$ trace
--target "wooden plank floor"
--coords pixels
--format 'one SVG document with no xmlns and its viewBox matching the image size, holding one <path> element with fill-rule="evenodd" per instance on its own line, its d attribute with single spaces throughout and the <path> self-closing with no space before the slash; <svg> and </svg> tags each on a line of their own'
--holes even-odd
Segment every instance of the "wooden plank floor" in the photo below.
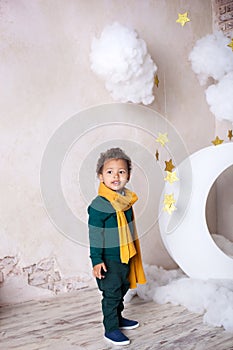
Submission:
<svg viewBox="0 0 233 350">
<path fill-rule="evenodd" d="M 78 291 L 74 294 L 68 294 L 50 299 L 23 303 L 9 306 L 5 306 L 0 309 L 0 350 L 7 350 L 15 349 L 20 350 L 78 350 L 82 349 L 95 350 L 106 350 L 114 348 L 118 349 L 147 350 L 156 349 L 189 350 L 193 349 L 198 350 L 233 350 L 233 334 L 225 332 L 222 328 L 216 328 L 203 324 L 201 315 L 194 314 L 179 306 L 173 306 L 169 304 L 159 305 L 154 302 L 146 302 L 136 297 L 127 305 L 124 313 L 126 317 L 134 318 L 140 321 L 140 328 L 124 332 L 131 340 L 131 344 L 123 347 L 112 346 L 103 339 L 102 317 L 100 300 L 101 296 L 96 288 L 89 288 Z"/>
</svg>

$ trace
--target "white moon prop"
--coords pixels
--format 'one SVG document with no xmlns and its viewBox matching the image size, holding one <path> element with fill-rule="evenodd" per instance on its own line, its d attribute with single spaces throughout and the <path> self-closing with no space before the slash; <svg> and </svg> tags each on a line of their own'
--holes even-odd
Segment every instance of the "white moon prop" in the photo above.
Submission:
<svg viewBox="0 0 233 350">
<path fill-rule="evenodd" d="M 206 203 L 209 192 L 214 182 L 222 172 L 233 164 L 233 143 L 227 143 L 216 146 L 211 146 L 200 150 L 187 158 L 176 168 L 180 181 L 171 185 L 168 183 L 165 185 L 164 192 L 161 198 L 160 208 L 162 211 L 164 193 L 174 193 L 174 197 L 179 201 L 175 204 L 178 209 L 170 215 L 166 212 L 162 212 L 159 219 L 160 230 L 162 239 L 170 255 L 187 275 L 193 278 L 206 279 L 233 279 L 233 259 L 225 254 L 214 242 L 209 232 L 206 220 Z"/>
</svg>

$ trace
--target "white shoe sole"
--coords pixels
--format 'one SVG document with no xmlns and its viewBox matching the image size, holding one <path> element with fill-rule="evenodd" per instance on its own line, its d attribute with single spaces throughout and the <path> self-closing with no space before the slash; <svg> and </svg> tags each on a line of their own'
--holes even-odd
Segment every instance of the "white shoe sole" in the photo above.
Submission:
<svg viewBox="0 0 233 350">
<path fill-rule="evenodd" d="M 104 336 L 105 340 L 106 340 L 111 343 L 115 345 L 119 345 L 117 346 L 122 345 L 129 345 L 130 344 L 130 340 L 123 341 L 121 342 L 117 342 L 110 339 Z"/>
<path fill-rule="evenodd" d="M 139 327 L 139 323 L 138 323 L 133 326 L 127 326 L 123 327 L 125 326 L 122 327 L 118 327 L 121 329 L 125 330 L 129 330 L 134 329 Z"/>
</svg>

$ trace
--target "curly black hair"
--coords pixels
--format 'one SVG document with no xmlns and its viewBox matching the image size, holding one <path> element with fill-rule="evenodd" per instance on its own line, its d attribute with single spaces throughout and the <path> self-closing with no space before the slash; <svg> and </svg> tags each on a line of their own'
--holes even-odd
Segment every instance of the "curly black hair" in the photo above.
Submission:
<svg viewBox="0 0 233 350">
<path fill-rule="evenodd" d="M 121 159 L 125 160 L 127 164 L 128 170 L 129 175 L 130 175 L 132 167 L 131 159 L 126 155 L 124 151 L 119 148 L 111 148 L 106 151 L 101 153 L 99 158 L 97 162 L 96 172 L 98 176 L 99 175 L 102 174 L 104 164 L 107 160 L 114 159 Z"/>
</svg>

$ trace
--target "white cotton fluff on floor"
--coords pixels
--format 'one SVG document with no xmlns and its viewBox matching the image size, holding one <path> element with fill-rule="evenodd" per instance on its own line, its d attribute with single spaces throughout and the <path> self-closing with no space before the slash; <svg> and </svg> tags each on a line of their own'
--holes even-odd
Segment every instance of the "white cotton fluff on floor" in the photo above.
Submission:
<svg viewBox="0 0 233 350">
<path fill-rule="evenodd" d="M 145 265 L 145 271 L 147 279 L 147 283 L 144 285 L 138 285 L 137 290 L 130 290 L 126 296 L 126 302 L 129 302 L 132 297 L 137 294 L 141 298 L 145 300 L 152 300 L 159 304 L 170 303 L 177 305 L 182 305 L 192 312 L 203 314 L 203 322 L 218 327 L 224 327 L 226 331 L 233 332 L 233 280 L 200 280 L 187 277 L 180 269 L 167 271 L 160 267 Z M 215 242 L 221 242 L 221 245 L 224 246 L 225 251 L 231 251 L 231 255 L 233 255 L 233 243 L 223 237 L 218 235 L 214 235 Z"/>
<path fill-rule="evenodd" d="M 111 94 L 114 100 L 121 102 L 125 102 L 142 103 L 147 105 L 153 102 L 154 98 L 153 93 L 154 79 L 154 75 L 157 70 L 157 67 L 153 61 L 147 51 L 147 47 L 145 41 L 138 37 L 137 32 L 116 22 L 111 25 L 105 27 L 99 39 L 94 38 L 92 42 L 90 57 L 91 65 L 92 70 L 105 81 L 105 87 Z"/>
</svg>

